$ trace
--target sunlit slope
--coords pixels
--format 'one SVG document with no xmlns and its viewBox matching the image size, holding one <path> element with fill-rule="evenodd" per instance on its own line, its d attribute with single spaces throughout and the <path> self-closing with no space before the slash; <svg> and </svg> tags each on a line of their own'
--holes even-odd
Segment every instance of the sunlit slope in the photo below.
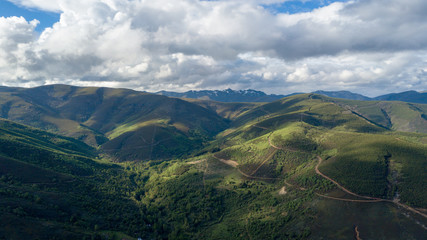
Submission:
<svg viewBox="0 0 427 240">
<path fill-rule="evenodd" d="M 333 131 L 323 135 L 322 143 L 325 150 L 322 154 L 325 160 L 319 169 L 326 174 L 337 180 L 350 189 L 365 196 L 372 196 L 390 199 L 397 199 L 415 206 L 422 207 L 427 207 L 427 195 L 425 188 L 427 181 L 427 145 L 422 143 L 426 136 L 418 135 L 414 135 L 410 137 L 396 133 L 382 134 L 350 133 Z"/>
<path fill-rule="evenodd" d="M 1 117 L 14 121 L 22 123 L 46 130 L 65 135 L 82 140 L 91 145 L 95 146 L 104 142 L 106 138 L 100 133 L 73 119 L 69 119 L 62 116 L 60 111 L 56 108 L 61 102 L 61 97 L 65 89 L 77 89 L 74 87 L 64 87 L 56 87 L 50 94 L 55 96 L 49 96 L 47 93 L 43 93 L 44 88 L 27 89 L 23 88 L 4 88 L 0 89 L 0 101 Z M 79 108 L 86 108 L 84 103 L 78 105 Z M 58 99 L 54 100 L 57 95 Z M 57 90 L 61 93 L 56 93 Z"/>
<path fill-rule="evenodd" d="M 392 130 L 408 132 L 412 132 L 427 133 L 427 105 L 425 104 L 410 103 L 393 101 L 356 101 L 337 99 L 330 100 L 349 110 L 383 126 Z"/>
<path fill-rule="evenodd" d="M 319 169 L 352 191 L 364 195 L 389 199 L 399 199 L 403 202 L 420 207 L 427 206 L 427 197 L 423 188 L 426 184 L 427 155 L 426 136 L 422 134 L 395 132 L 340 105 L 333 102 L 331 98 L 310 94 L 305 94 L 286 98 L 272 103 L 266 104 L 249 111 L 238 118 L 232 124 L 232 128 L 222 132 L 216 144 L 221 151 L 215 154 L 220 158 L 237 161 L 240 170 L 247 174 L 255 177 L 274 178 L 282 178 L 289 175 L 294 170 L 304 166 L 311 170 L 302 175 L 315 175 L 314 167 L 317 162 L 316 156 L 321 156 L 324 160 Z M 299 177 L 295 174 L 294 179 L 299 181 Z"/>
<path fill-rule="evenodd" d="M 254 108 L 263 104 L 264 103 L 242 103 L 238 102 L 234 103 L 226 102 L 220 102 L 208 100 L 204 100 L 187 98 L 182 98 L 185 100 L 196 104 L 203 107 L 211 110 L 215 112 L 219 115 L 227 119 L 233 120 L 235 119 L 246 112 Z"/>
<path fill-rule="evenodd" d="M 249 139 L 258 136 L 268 130 L 272 130 L 281 128 L 293 122 L 300 122 L 308 124 L 312 126 L 327 129 L 337 129 L 345 131 L 360 132 L 381 132 L 387 129 L 371 121 L 365 119 L 330 101 L 330 98 L 314 94 L 303 94 L 289 97 L 257 107 L 241 115 L 233 121 L 230 129 L 222 133 L 222 136 L 227 136 L 231 134 L 235 136 L 239 135 L 242 139 Z"/>
<path fill-rule="evenodd" d="M 85 88 L 63 85 L 52 85 L 29 89 L 17 88 L 7 88 L 0 92 L 0 105 L 3 117 L 79 139 L 93 146 L 101 146 L 107 154 L 118 160 L 144 160 L 148 157 L 161 158 L 170 158 L 179 156 L 191 149 L 197 149 L 207 140 L 228 126 L 228 122 L 213 111 L 179 99 L 172 98 L 125 89 L 117 89 L 89 87 Z M 173 149 L 162 154 L 152 154 L 147 152 L 148 147 L 150 152 L 160 152 L 164 149 Z M 120 151 L 124 148 L 124 152 Z"/>
</svg>

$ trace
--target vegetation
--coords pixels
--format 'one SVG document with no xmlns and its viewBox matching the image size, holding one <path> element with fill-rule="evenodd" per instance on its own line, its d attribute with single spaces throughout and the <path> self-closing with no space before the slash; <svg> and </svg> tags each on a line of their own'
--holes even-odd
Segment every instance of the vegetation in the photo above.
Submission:
<svg viewBox="0 0 427 240">
<path fill-rule="evenodd" d="M 314 94 L 297 95 L 266 104 L 223 104 L 201 101 L 196 104 L 123 89 L 83 88 L 57 85 L 33 89 L 14 89 L 0 95 L 3 117 L 33 124 L 42 130 L 5 120 L 0 120 L 0 239 L 137 239 L 279 239 L 345 239 L 353 237 L 355 224 L 360 226 L 362 237 L 369 239 L 394 238 L 389 232 L 395 232 L 409 239 L 423 239 L 425 219 L 388 201 L 372 203 L 350 201 L 367 199 L 341 190 L 331 181 L 315 173 L 321 157 L 320 171 L 350 191 L 363 196 L 392 200 L 417 208 L 427 208 L 426 182 L 427 136 L 421 133 L 393 132 L 397 123 L 393 116 L 401 112 L 407 114 L 399 119 L 416 119 L 427 108 L 423 105 L 404 105 L 390 102 L 390 110 L 376 101 L 371 105 L 358 101 L 338 102 L 338 100 Z M 385 113 L 375 106 L 381 106 L 391 119 L 389 123 L 379 116 Z M 370 109 L 367 115 L 359 109 Z M 18 106 L 28 107 L 29 111 L 24 111 Z"/>
</svg>

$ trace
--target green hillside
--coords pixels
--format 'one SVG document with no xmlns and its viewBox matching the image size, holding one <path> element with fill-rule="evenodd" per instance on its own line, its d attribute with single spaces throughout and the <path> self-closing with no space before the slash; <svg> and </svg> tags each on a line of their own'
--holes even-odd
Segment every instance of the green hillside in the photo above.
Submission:
<svg viewBox="0 0 427 240">
<path fill-rule="evenodd" d="M 425 177 L 427 166 L 427 148 L 425 144 L 414 142 L 405 138 L 405 135 L 391 134 L 352 134 L 340 132 L 334 132 L 324 136 L 324 147 L 329 150 L 325 155 L 326 163 L 319 168 L 327 175 L 338 180 L 345 186 L 354 191 L 363 195 L 392 199 L 398 193 L 401 201 L 414 206 L 423 207 L 427 206 L 427 194 L 424 190 L 427 183 L 427 178 Z M 335 154 L 327 154 L 331 152 Z"/>
<path fill-rule="evenodd" d="M 53 132 L 81 140 L 94 147 L 101 147 L 105 154 L 119 161 L 130 160 L 147 160 L 148 156 L 156 159 L 177 157 L 192 149 L 200 148 L 209 139 L 228 126 L 228 121 L 209 109 L 178 99 L 124 89 L 95 88 L 91 87 L 85 88 L 63 85 L 53 85 L 27 89 L 19 88 L 12 88 L 0 91 L 0 105 L 2 117 Z M 133 150 L 129 153 L 129 148 L 123 146 L 131 141 Z M 146 155 L 147 149 L 158 153 Z M 144 132 L 141 138 L 140 132 Z M 164 149 L 171 149 L 165 152 Z"/>
<path fill-rule="evenodd" d="M 262 103 L 232 103 L 220 102 L 205 100 L 195 99 L 185 98 L 184 100 L 191 102 L 216 112 L 219 115 L 227 119 L 233 120 L 235 119 L 246 112 L 258 106 L 262 105 Z"/>
<path fill-rule="evenodd" d="M 404 102 L 368 101 L 352 101 L 348 100 L 334 99 L 333 102 L 367 119 L 387 128 L 398 131 L 409 132 L 427 133 L 427 104 L 406 103 Z"/>
<path fill-rule="evenodd" d="M 266 104 L 222 103 L 194 100 L 190 102 L 122 89 L 92 88 L 79 88 L 61 85 L 30 89 L 9 89 L 11 107 L 5 116 L 18 116 L 22 123 L 31 115 L 36 123 L 47 127 L 46 116 L 54 123 L 48 130 L 67 135 L 78 134 L 68 123 L 78 124 L 85 135 L 102 141 L 92 146 L 86 145 L 87 137 L 70 138 L 6 120 L 0 122 L 0 239 L 38 238 L 43 239 L 178 239 L 353 239 L 358 229 L 361 239 L 424 239 L 427 233 L 427 196 L 424 189 L 426 184 L 427 135 L 418 130 L 425 126 L 424 122 L 416 120 L 427 107 L 421 104 L 388 103 L 339 100 L 315 94 L 296 95 Z M 404 119 L 410 120 L 411 132 L 394 131 L 404 125 Z M 381 106 L 390 118 L 390 125 L 377 114 L 382 113 Z M 35 112 L 21 110 L 19 106 L 30 109 Z"/>
<path fill-rule="evenodd" d="M 427 205 L 427 197 L 422 189 L 426 185 L 425 175 L 427 152 L 424 135 L 408 134 L 389 131 L 384 127 L 336 104 L 332 99 L 322 96 L 309 94 L 290 97 L 256 108 L 236 119 L 233 123 L 235 130 L 224 132 L 221 142 L 235 150 L 236 144 L 248 148 L 255 139 L 264 138 L 264 146 L 268 135 L 271 139 L 271 143 L 276 146 L 301 153 L 316 154 L 328 159 L 321 167 L 328 175 L 353 191 L 365 195 L 387 198 L 392 198 L 398 188 L 402 201 L 422 207 Z M 251 160 L 249 156 L 243 156 L 242 159 Z M 397 174 L 396 179 L 391 179 L 394 172 Z M 396 186 L 393 186 L 392 181 L 396 181 Z M 267 152 L 260 155 L 266 156 Z"/>
<path fill-rule="evenodd" d="M 126 214 L 139 210 L 136 205 L 123 197 L 119 191 L 111 191 L 112 184 L 105 184 L 122 171 L 119 166 L 102 163 L 95 161 L 96 154 L 93 148 L 83 143 L 73 139 L 56 135 L 5 120 L 0 120 L 0 239 L 21 239 L 26 238 L 37 239 L 89 239 L 99 234 L 92 228 L 97 225 L 113 224 L 117 230 L 123 231 L 127 229 L 126 224 L 127 219 Z M 100 217 L 107 219 L 113 211 L 123 211 L 122 215 L 117 215 L 118 223 L 101 221 Z M 101 204 L 106 207 L 100 209 Z"/>
</svg>

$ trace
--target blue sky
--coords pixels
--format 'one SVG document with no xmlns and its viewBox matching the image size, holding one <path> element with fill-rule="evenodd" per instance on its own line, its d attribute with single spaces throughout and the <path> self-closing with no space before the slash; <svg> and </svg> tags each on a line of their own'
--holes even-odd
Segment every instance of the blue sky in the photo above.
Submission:
<svg viewBox="0 0 427 240">
<path fill-rule="evenodd" d="M 10 2 L 5 0 L 0 0 L 0 16 L 6 17 L 17 16 L 19 17 L 22 16 L 28 21 L 36 19 L 41 23 L 37 26 L 36 31 L 41 32 L 47 27 L 51 27 L 54 23 L 59 21 L 60 14 L 58 13 L 48 12 L 22 7 L 17 6 Z"/>
<path fill-rule="evenodd" d="M 299 0 L 291 0 L 283 3 L 275 4 L 268 6 L 263 6 L 267 9 L 268 9 L 273 12 L 278 13 L 287 13 L 292 14 L 302 12 L 309 12 L 317 8 L 323 7 L 330 4 L 334 2 L 346 2 L 349 0 L 307 0 L 303 1 Z"/>
</svg>

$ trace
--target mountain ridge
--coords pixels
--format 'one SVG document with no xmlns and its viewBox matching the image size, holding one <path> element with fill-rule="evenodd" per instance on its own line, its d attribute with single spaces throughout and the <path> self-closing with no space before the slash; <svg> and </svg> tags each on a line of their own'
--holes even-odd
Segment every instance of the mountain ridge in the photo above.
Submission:
<svg viewBox="0 0 427 240">
<path fill-rule="evenodd" d="M 193 90 L 185 92 L 159 91 L 154 94 L 158 94 L 171 97 L 186 98 L 217 101 L 224 102 L 272 102 L 285 97 L 301 94 L 300 92 L 285 95 L 267 94 L 261 91 L 249 89 L 245 90 L 237 90 L 228 89 L 224 90 L 203 90 L 197 91 Z M 332 91 L 319 90 L 312 92 L 318 94 L 334 98 L 339 98 L 352 100 L 375 101 L 398 101 L 427 104 L 427 92 L 407 91 L 399 93 L 394 93 L 386 94 L 375 97 L 368 97 L 361 94 L 355 93 L 348 91 Z"/>
<path fill-rule="evenodd" d="M 237 90 L 227 89 L 225 90 L 205 90 L 195 91 L 193 90 L 181 93 L 175 92 L 164 91 L 156 92 L 158 94 L 167 96 L 172 97 L 191 98 L 203 100 L 209 100 L 225 102 L 269 102 L 277 100 L 284 97 L 289 95 L 280 95 L 270 94 L 268 95 L 264 92 L 251 89 L 243 90 Z"/>
<path fill-rule="evenodd" d="M 104 146 L 100 148 L 105 150 L 107 154 L 116 159 L 131 159 L 140 158 L 144 159 L 150 156 L 166 157 L 166 155 L 156 155 L 162 149 L 169 149 L 168 154 L 172 156 L 183 149 L 201 147 L 202 143 L 224 129 L 228 126 L 227 120 L 211 110 L 178 98 L 174 98 L 126 89 L 119 89 L 95 87 L 79 87 L 64 85 L 50 85 L 33 88 L 6 88 L 0 91 L 0 117 L 54 132 L 81 140 L 95 147 Z M 133 148 L 139 147 L 144 150 L 147 146 L 154 155 L 144 155 L 120 154 L 122 147 L 125 142 L 132 142 Z M 170 146 L 178 146 L 178 148 L 170 148 Z"/>
</svg>

